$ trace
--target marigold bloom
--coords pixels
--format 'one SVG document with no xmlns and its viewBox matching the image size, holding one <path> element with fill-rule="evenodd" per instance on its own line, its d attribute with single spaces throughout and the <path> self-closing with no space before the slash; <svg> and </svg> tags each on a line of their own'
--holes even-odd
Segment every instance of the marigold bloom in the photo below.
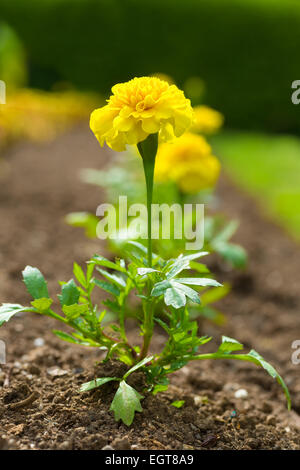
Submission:
<svg viewBox="0 0 300 470">
<path fill-rule="evenodd" d="M 212 155 L 211 147 L 203 137 L 190 133 L 186 133 L 172 143 L 165 143 L 160 145 L 158 151 L 156 159 L 155 177 L 157 181 L 172 181 L 176 183 L 181 191 L 185 193 L 196 193 L 203 189 L 210 188 L 214 186 L 218 178 L 220 170 L 220 164 L 217 158 Z"/>
<path fill-rule="evenodd" d="M 196 132 L 207 134 L 212 134 L 218 131 L 222 127 L 224 120 L 223 115 L 219 112 L 213 109 L 203 105 L 204 106 L 198 106 L 194 108 L 194 118 L 192 126 L 192 130 Z"/>
<path fill-rule="evenodd" d="M 126 144 L 135 145 L 147 138 L 149 134 L 159 133 L 159 141 L 168 141 L 183 134 L 192 123 L 193 111 L 189 100 L 185 98 L 184 93 L 174 85 L 170 85 L 166 82 L 156 77 L 139 77 L 112 87 L 112 95 L 109 99 L 107 105 L 94 111 L 91 115 L 90 124 L 91 129 L 102 146 L 106 142 L 108 146 L 117 151 L 124 151 Z"/>
</svg>

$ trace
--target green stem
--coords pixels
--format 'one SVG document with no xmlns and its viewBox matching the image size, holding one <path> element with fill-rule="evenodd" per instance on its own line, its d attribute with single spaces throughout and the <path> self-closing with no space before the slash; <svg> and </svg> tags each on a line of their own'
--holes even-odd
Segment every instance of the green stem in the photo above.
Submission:
<svg viewBox="0 0 300 470">
<path fill-rule="evenodd" d="M 148 248 L 147 254 L 148 256 L 148 266 L 152 268 L 152 209 L 153 187 L 154 177 L 155 161 L 158 145 L 158 134 L 150 134 L 143 142 L 138 143 L 138 149 L 142 158 L 143 162 L 147 194 L 147 214 L 148 224 L 147 222 Z M 139 359 L 143 359 L 147 355 L 153 332 L 153 310 L 151 300 L 149 297 L 144 313 L 144 340 L 142 349 L 140 354 Z M 148 294 L 150 297 L 150 287 Z"/>
<path fill-rule="evenodd" d="M 154 171 L 155 161 L 143 159 L 144 170 L 146 182 L 147 194 L 147 215 L 148 221 L 147 226 L 148 232 L 147 237 L 148 235 L 148 263 L 149 267 L 152 267 L 152 209 L 153 187 Z"/>
<path fill-rule="evenodd" d="M 148 263 L 149 267 L 152 267 L 152 208 L 153 186 L 154 176 L 155 160 L 157 152 L 158 144 L 158 134 L 150 134 L 148 138 L 138 144 L 138 149 L 143 161 L 144 172 L 145 176 L 146 183 L 147 197 L 147 214 L 148 222 L 147 226 L 148 230 Z"/>
</svg>

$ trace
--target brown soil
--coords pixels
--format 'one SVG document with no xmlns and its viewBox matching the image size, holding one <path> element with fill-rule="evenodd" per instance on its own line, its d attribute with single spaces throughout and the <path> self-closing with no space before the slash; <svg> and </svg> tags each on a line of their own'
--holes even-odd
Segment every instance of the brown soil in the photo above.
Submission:
<svg viewBox="0 0 300 470">
<path fill-rule="evenodd" d="M 233 292 L 218 305 L 227 314 L 228 322 L 221 330 L 207 322 L 203 326 L 203 333 L 216 337 L 215 344 L 206 346 L 203 351 L 213 349 L 223 333 L 242 341 L 247 348 L 255 348 L 280 371 L 292 392 L 293 410 L 287 413 L 283 394 L 277 383 L 263 371 L 250 364 L 226 361 L 193 363 L 175 374 L 168 392 L 155 396 L 143 392 L 144 377 L 139 373 L 131 378 L 137 389 L 144 394 L 143 413 L 138 413 L 132 427 L 116 423 L 109 409 L 115 385 L 108 384 L 96 391 L 81 395 L 78 391 L 80 384 L 94 376 L 94 364 L 100 357 L 97 351 L 60 342 L 50 331 L 57 326 L 51 319 L 28 315 L 18 317 L 2 328 L 0 338 L 6 341 L 8 363 L 0 373 L 0 449 L 101 449 L 108 445 L 118 449 L 300 449 L 300 392 L 299 367 L 291 363 L 291 343 L 300 337 L 300 308 L 299 281 L 300 249 L 280 230 L 262 217 L 252 201 L 235 188 L 223 177 L 219 190 L 220 209 L 242 221 L 236 240 L 245 246 L 250 255 L 250 266 L 245 272 L 234 272 L 212 256 L 210 262 L 219 280 L 233 282 Z M 54 294 L 57 290 L 56 280 L 68 280 L 72 275 L 72 261 L 82 263 L 95 252 L 103 252 L 105 248 L 99 241 L 87 240 L 81 231 L 67 226 L 62 219 L 70 211 L 88 210 L 93 212 L 102 199 L 99 191 L 78 181 L 78 169 L 86 167 L 101 167 L 110 154 L 101 150 L 86 128 L 81 127 L 49 144 L 41 146 L 21 144 L 8 151 L 0 168 L 0 301 L 25 303 L 29 301 L 19 274 L 26 264 L 38 266 L 49 281 L 49 290 Z M 108 364 L 97 368 L 97 375 L 118 375 L 121 364 Z M 159 330 L 153 345 L 154 351 L 164 343 L 164 337 Z M 169 404 L 178 399 L 186 400 L 183 408 L 177 409 Z M 237 389 L 245 389 L 249 395 L 244 398 L 234 398 Z M 44 345 L 37 346 L 42 337 L 45 341 Z"/>
</svg>

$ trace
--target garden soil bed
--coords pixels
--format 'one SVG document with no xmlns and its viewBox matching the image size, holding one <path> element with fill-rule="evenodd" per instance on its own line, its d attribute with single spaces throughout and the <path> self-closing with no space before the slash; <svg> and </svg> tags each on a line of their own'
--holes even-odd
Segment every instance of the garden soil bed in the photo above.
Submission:
<svg viewBox="0 0 300 470">
<path fill-rule="evenodd" d="M 292 393 L 293 408 L 290 414 L 286 409 L 283 392 L 276 382 L 263 371 L 250 364 L 228 361 L 193 363 L 175 374 L 168 392 L 155 396 L 144 392 L 144 377 L 140 372 L 130 378 L 144 396 L 142 413 L 137 413 L 135 421 L 129 428 L 114 419 L 109 409 L 115 385 L 108 384 L 96 391 L 83 394 L 78 393 L 80 384 L 94 377 L 95 362 L 102 358 L 98 352 L 62 342 L 51 333 L 51 329 L 58 326 L 50 319 L 31 315 L 19 316 L 1 329 L 0 338 L 7 344 L 7 364 L 0 373 L 0 449 L 101 449 L 108 446 L 119 449 L 300 449 L 300 367 L 291 363 L 291 343 L 300 337 L 300 248 L 277 227 L 263 217 L 254 202 L 238 190 L 223 176 L 218 189 L 219 208 L 229 216 L 240 218 L 241 224 L 235 239 L 249 250 L 250 266 L 243 272 L 234 272 L 216 258 L 208 256 L 207 261 L 216 273 L 218 280 L 231 282 L 233 287 L 229 296 L 217 305 L 227 314 L 227 324 L 221 328 L 208 323 L 202 325 L 202 333 L 215 336 L 215 342 L 204 347 L 203 351 L 213 350 L 223 333 L 240 340 L 247 349 L 255 348 L 280 371 Z M 82 263 L 96 252 L 106 252 L 102 242 L 85 238 L 81 230 L 66 226 L 62 217 L 69 212 L 85 210 L 93 212 L 104 199 L 98 189 L 82 184 L 78 178 L 79 169 L 87 167 L 101 168 L 110 158 L 110 152 L 100 149 L 86 127 L 80 127 L 50 143 L 42 145 L 20 144 L 8 150 L 0 166 L 0 302 L 28 303 L 29 299 L 21 279 L 21 270 L 28 264 L 39 267 L 49 282 L 49 290 L 54 296 L 57 291 L 57 280 L 68 280 L 72 275 L 73 260 Z M 96 375 L 117 375 L 122 372 L 123 365 L 110 364 L 96 366 Z M 162 332 L 158 330 L 152 351 L 161 349 L 164 341 Z M 184 399 L 186 404 L 180 409 L 171 406 L 172 401 Z M 247 396 L 236 399 L 235 392 L 240 389 L 246 390 Z M 130 337 L 137 336 L 137 332 L 131 328 Z"/>
</svg>

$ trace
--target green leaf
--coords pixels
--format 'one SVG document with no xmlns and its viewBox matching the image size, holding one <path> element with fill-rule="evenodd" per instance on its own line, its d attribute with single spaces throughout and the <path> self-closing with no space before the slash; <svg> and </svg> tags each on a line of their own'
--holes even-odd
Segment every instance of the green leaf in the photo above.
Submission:
<svg viewBox="0 0 300 470">
<path fill-rule="evenodd" d="M 190 310 L 190 315 L 191 319 L 202 317 L 207 319 L 219 326 L 223 325 L 226 321 L 226 317 L 223 313 L 216 309 L 205 305 L 206 306 L 200 306 L 200 304 L 198 308 L 193 307 L 191 311 Z M 202 298 L 201 296 L 201 300 L 202 302 Z"/>
<path fill-rule="evenodd" d="M 251 350 L 248 354 L 247 356 L 252 359 L 253 358 L 252 362 L 254 362 L 259 365 L 263 367 L 269 374 L 271 377 L 276 379 L 283 389 L 287 400 L 288 405 L 288 409 L 291 409 L 291 399 L 288 388 L 287 387 L 284 381 L 280 375 L 277 372 L 273 366 L 266 361 L 264 359 L 259 353 L 254 350 Z"/>
<path fill-rule="evenodd" d="M 242 350 L 244 348 L 243 344 L 240 343 L 236 340 L 226 336 L 222 336 L 222 342 L 217 352 L 224 353 L 230 353 L 234 351 Z"/>
<path fill-rule="evenodd" d="M 54 334 L 59 338 L 62 340 L 70 343 L 82 345 L 89 346 L 93 345 L 93 342 L 88 340 L 86 341 L 77 339 L 74 337 L 62 331 L 58 330 L 52 330 L 53 334 Z"/>
<path fill-rule="evenodd" d="M 207 266 L 201 263 L 196 262 L 194 261 L 190 261 L 190 267 L 191 269 L 196 271 L 202 274 L 206 274 L 210 273 L 210 271 L 207 267 Z"/>
<path fill-rule="evenodd" d="M 76 278 L 81 285 L 86 288 L 87 286 L 85 275 L 81 267 L 75 262 L 74 261 L 73 268 L 73 272 Z"/>
<path fill-rule="evenodd" d="M 142 276 L 147 274 L 155 272 L 159 272 L 158 270 L 151 268 L 138 268 L 137 270 L 138 274 Z"/>
<path fill-rule="evenodd" d="M 102 256 L 98 255 L 94 255 L 91 261 L 98 265 L 102 266 L 115 270 L 122 272 L 126 272 L 126 269 L 118 264 L 115 263 L 107 259 Z"/>
<path fill-rule="evenodd" d="M 172 286 L 170 282 L 171 281 L 165 280 L 155 284 L 151 292 L 151 295 L 155 297 L 157 297 L 163 294 L 168 288 L 172 287 Z"/>
<path fill-rule="evenodd" d="M 182 257 L 182 260 L 187 260 L 191 261 L 207 255 L 210 253 L 206 251 L 202 251 L 204 252 L 191 253 L 193 254 L 187 255 Z"/>
<path fill-rule="evenodd" d="M 220 300 L 226 296 L 230 291 L 232 287 L 228 284 L 224 284 L 222 287 L 218 287 L 210 289 L 205 292 L 201 295 L 201 301 L 204 306 L 214 303 Z"/>
<path fill-rule="evenodd" d="M 28 311 L 28 308 L 21 306 L 23 305 L 15 304 L 5 303 L 1 305 L 0 310 L 0 326 L 2 326 L 4 322 L 7 322 L 15 315 L 22 312 Z"/>
<path fill-rule="evenodd" d="M 79 300 L 80 294 L 80 292 L 75 283 L 73 279 L 71 279 L 71 280 L 62 286 L 62 291 L 61 295 L 58 295 L 60 302 L 62 306 L 67 305 L 67 306 L 76 304 Z"/>
<path fill-rule="evenodd" d="M 140 401 L 144 397 L 138 393 L 135 389 L 130 386 L 123 380 L 122 380 L 112 402 L 110 409 L 112 411 L 114 411 L 116 421 L 121 419 L 125 425 L 129 426 L 132 424 L 134 417 L 136 411 L 141 413 L 142 409 Z"/>
<path fill-rule="evenodd" d="M 251 350 L 248 354 L 231 354 L 230 350 L 231 351 L 237 350 L 241 349 L 242 344 L 232 338 L 224 337 L 223 336 L 221 345 L 216 353 L 202 354 L 193 357 L 193 359 L 197 359 L 201 360 L 208 359 L 228 359 L 239 360 L 247 362 L 251 362 L 255 364 L 264 368 L 268 372 L 270 376 L 276 379 L 283 389 L 287 400 L 288 409 L 291 409 L 291 400 L 289 392 L 287 387 L 284 381 L 272 365 L 265 361 L 263 357 L 258 354 L 255 350 Z"/>
<path fill-rule="evenodd" d="M 211 286 L 218 287 L 223 285 L 213 279 L 207 278 L 176 278 L 175 281 L 184 284 L 201 286 L 205 287 L 207 286 Z"/>
<path fill-rule="evenodd" d="M 98 272 L 100 272 L 105 278 L 123 289 L 125 286 L 126 288 L 126 284 L 123 278 L 120 276 L 113 274 L 110 273 L 100 268 L 96 268 Z"/>
<path fill-rule="evenodd" d="M 178 400 L 173 402 L 172 401 L 171 406 L 173 406 L 177 408 L 182 408 L 184 406 L 185 402 L 185 400 Z"/>
<path fill-rule="evenodd" d="M 100 280 L 96 279 L 93 280 L 93 281 L 95 285 L 109 293 L 117 297 L 120 295 L 120 291 L 118 287 L 116 285 L 112 284 L 107 281 Z"/>
<path fill-rule="evenodd" d="M 89 309 L 89 308 L 88 304 L 73 304 L 71 305 L 63 305 L 62 309 L 68 320 L 73 320 L 87 313 Z"/>
<path fill-rule="evenodd" d="M 174 263 L 171 264 L 171 269 L 167 272 L 166 276 L 168 280 L 172 279 L 173 278 L 182 271 L 190 268 L 190 264 L 188 260 L 181 259 L 177 259 Z"/>
<path fill-rule="evenodd" d="M 144 358 L 144 359 L 135 365 L 129 370 L 126 373 L 123 377 L 123 381 L 124 380 L 131 374 L 135 371 L 142 367 L 146 364 L 150 362 L 153 358 L 155 356 L 151 356 Z"/>
<path fill-rule="evenodd" d="M 170 287 L 165 291 L 164 298 L 165 304 L 169 306 L 171 305 L 172 306 L 176 309 L 183 307 L 186 303 L 186 298 L 184 293 L 180 290 L 175 287 Z"/>
<path fill-rule="evenodd" d="M 213 249 L 218 253 L 226 260 L 232 264 L 236 268 L 244 268 L 247 263 L 247 254 L 244 248 L 239 245 L 225 242 L 212 243 Z"/>
<path fill-rule="evenodd" d="M 120 380 L 116 377 L 105 377 L 103 378 L 98 378 L 88 382 L 81 385 L 80 390 L 80 392 L 84 392 L 92 390 L 101 386 L 111 381 L 118 381 Z"/>
<path fill-rule="evenodd" d="M 30 266 L 26 266 L 22 273 L 24 282 L 28 291 L 34 299 L 49 298 L 48 287 L 47 289 L 47 284 L 42 274 L 39 269 Z"/>
<path fill-rule="evenodd" d="M 169 386 L 168 384 L 157 384 L 159 385 L 155 385 L 155 387 L 153 389 L 152 394 L 155 395 L 159 393 L 167 390 Z"/>
<path fill-rule="evenodd" d="M 236 231 L 237 229 L 239 224 L 238 221 L 234 220 L 233 220 L 226 224 L 225 227 L 214 237 L 213 241 L 214 245 L 216 242 L 225 242 L 229 240 Z"/>
<path fill-rule="evenodd" d="M 195 303 L 199 304 L 201 303 L 200 300 L 198 293 L 194 290 L 183 284 L 173 281 L 171 281 L 172 285 L 177 289 L 181 290 L 185 295 L 187 297 Z"/>
<path fill-rule="evenodd" d="M 99 223 L 99 219 L 93 214 L 85 212 L 73 212 L 75 213 L 70 213 L 65 217 L 66 223 L 72 226 L 77 227 L 81 227 L 85 229 L 85 233 L 87 237 L 92 238 L 96 238 L 97 236 L 97 224 Z"/>
<path fill-rule="evenodd" d="M 44 313 L 48 311 L 53 302 L 53 300 L 49 298 L 40 298 L 31 302 L 31 305 L 40 313 Z"/>
</svg>

